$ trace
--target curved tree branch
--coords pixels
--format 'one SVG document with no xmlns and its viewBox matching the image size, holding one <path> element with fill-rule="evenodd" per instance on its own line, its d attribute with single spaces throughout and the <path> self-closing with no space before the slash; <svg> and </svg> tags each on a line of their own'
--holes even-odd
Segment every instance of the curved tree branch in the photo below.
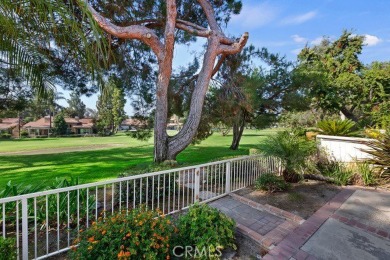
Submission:
<svg viewBox="0 0 390 260">
<path fill-rule="evenodd" d="M 126 39 L 136 39 L 141 41 L 148 45 L 153 51 L 160 61 L 162 57 L 164 47 L 157 36 L 154 31 L 144 26 L 140 25 L 132 25 L 124 27 L 117 26 L 101 15 L 85 0 L 83 1 L 87 6 L 89 10 L 100 27 L 105 31 L 110 34 L 119 38 Z"/>
<path fill-rule="evenodd" d="M 223 44 L 221 44 L 218 50 L 219 53 L 224 54 L 235 54 L 239 52 L 243 49 L 246 44 L 249 37 L 249 35 L 246 31 L 241 37 L 239 41 L 229 45 Z"/>
</svg>

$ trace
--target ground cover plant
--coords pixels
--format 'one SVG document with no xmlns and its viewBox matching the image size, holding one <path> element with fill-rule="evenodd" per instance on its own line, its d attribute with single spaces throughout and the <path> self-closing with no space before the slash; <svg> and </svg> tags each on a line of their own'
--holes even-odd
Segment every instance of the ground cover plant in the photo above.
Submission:
<svg viewBox="0 0 390 260">
<path fill-rule="evenodd" d="M 0 153 L 8 152 L 40 150 L 32 155 L 0 155 L 0 189 L 10 181 L 14 184 L 40 184 L 56 178 L 79 178 L 80 183 L 86 183 L 115 178 L 121 173 L 140 173 L 144 170 L 152 171 L 153 160 L 152 155 L 153 145 L 152 141 L 142 142 L 131 139 L 123 134 L 115 136 L 105 137 L 70 138 L 27 139 L 6 141 L 0 141 Z M 245 130 L 240 149 L 236 151 L 228 150 L 232 136 L 223 136 L 218 132 L 198 145 L 190 146 L 178 156 L 179 166 L 200 164 L 229 157 L 248 155 L 251 148 L 255 148 L 257 143 L 264 138 L 275 133 L 276 129 L 269 129 L 261 131 Z M 42 151 L 46 152 L 56 147 L 70 148 L 84 146 L 87 150 L 93 145 L 103 145 L 105 144 L 117 144 L 122 146 L 108 149 L 51 154 L 38 154 Z"/>
</svg>

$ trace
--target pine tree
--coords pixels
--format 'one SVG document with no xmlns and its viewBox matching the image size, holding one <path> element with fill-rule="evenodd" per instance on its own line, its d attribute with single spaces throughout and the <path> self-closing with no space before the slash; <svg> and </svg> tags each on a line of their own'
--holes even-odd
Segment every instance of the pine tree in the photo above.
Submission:
<svg viewBox="0 0 390 260">
<path fill-rule="evenodd" d="M 76 117 L 83 118 L 86 111 L 86 106 L 82 101 L 80 97 L 82 96 L 77 92 L 72 92 L 70 95 L 70 99 L 67 100 L 69 107 L 65 109 L 67 115 L 71 117 Z"/>
</svg>

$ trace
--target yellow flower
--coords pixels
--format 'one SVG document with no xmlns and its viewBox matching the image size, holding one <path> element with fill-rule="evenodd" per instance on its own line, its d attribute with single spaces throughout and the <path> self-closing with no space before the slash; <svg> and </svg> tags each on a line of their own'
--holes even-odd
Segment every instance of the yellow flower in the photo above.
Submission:
<svg viewBox="0 0 390 260">
<path fill-rule="evenodd" d="M 92 248 L 94 247 L 90 246 L 89 245 L 88 250 L 92 250 Z"/>
</svg>

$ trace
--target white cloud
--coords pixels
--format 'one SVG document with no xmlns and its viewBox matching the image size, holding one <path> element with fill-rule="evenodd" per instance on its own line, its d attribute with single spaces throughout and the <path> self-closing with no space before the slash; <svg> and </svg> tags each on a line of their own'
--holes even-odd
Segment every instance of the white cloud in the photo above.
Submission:
<svg viewBox="0 0 390 260">
<path fill-rule="evenodd" d="M 302 48 L 298 48 L 291 51 L 292 54 L 297 55 L 301 52 Z"/>
<path fill-rule="evenodd" d="M 316 17 L 317 16 L 317 12 L 315 11 L 311 11 L 300 15 L 287 17 L 281 21 L 281 24 L 284 25 L 294 25 L 301 24 L 310 20 Z"/>
<path fill-rule="evenodd" d="M 376 36 L 367 34 L 363 36 L 365 37 L 365 38 L 363 43 L 367 45 L 368 46 L 374 46 L 380 43 L 381 41 L 382 43 L 382 39 L 381 39 Z"/>
<path fill-rule="evenodd" d="M 307 42 L 307 39 L 296 34 L 294 35 L 292 35 L 291 38 L 292 38 L 294 42 L 299 43 L 303 43 Z"/>
<path fill-rule="evenodd" d="M 321 37 L 318 37 L 311 41 L 310 43 L 313 45 L 317 45 L 321 44 L 321 42 L 325 39 L 322 35 Z"/>
<path fill-rule="evenodd" d="M 259 28 L 273 21 L 276 17 L 279 12 L 278 8 L 267 3 L 262 3 L 255 5 L 244 5 L 242 10 L 240 14 L 232 17 L 231 22 L 236 25 L 246 28 L 251 29 Z"/>
</svg>

